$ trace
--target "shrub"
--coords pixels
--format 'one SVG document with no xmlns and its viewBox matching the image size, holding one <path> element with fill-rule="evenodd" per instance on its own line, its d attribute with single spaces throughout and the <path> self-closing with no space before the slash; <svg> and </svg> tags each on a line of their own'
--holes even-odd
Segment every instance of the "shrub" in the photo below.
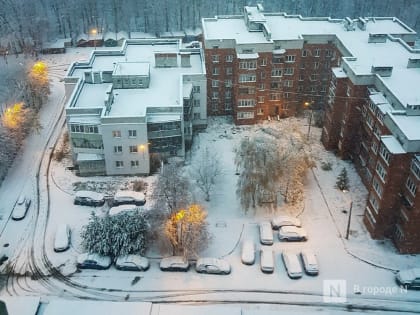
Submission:
<svg viewBox="0 0 420 315">
<path fill-rule="evenodd" d="M 329 171 L 332 170 L 332 163 L 330 162 L 322 162 L 321 165 L 321 169 L 325 171 Z"/>
</svg>

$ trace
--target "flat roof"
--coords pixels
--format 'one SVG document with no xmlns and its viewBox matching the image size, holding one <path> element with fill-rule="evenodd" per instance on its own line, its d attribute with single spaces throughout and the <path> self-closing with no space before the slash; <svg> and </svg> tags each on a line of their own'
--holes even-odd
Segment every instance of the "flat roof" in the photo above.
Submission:
<svg viewBox="0 0 420 315">
<path fill-rule="evenodd" d="M 407 138 L 409 140 L 415 140 L 419 141 L 420 139 L 420 116 L 406 115 L 397 115 L 389 114 L 390 118 L 397 124 L 399 128 L 404 134 Z"/>
<path fill-rule="evenodd" d="M 406 152 L 401 145 L 394 136 L 383 136 L 382 135 L 381 140 L 390 153 L 395 154 L 405 154 Z"/>
<path fill-rule="evenodd" d="M 81 88 L 81 90 L 73 107 L 83 108 L 100 107 L 104 107 L 104 101 L 107 89 L 108 89 L 113 85 L 110 83 L 94 84 L 85 82 Z"/>
<path fill-rule="evenodd" d="M 150 63 L 148 62 L 120 62 L 115 65 L 115 68 L 113 74 L 116 75 L 135 75 L 148 76 L 150 72 Z"/>
</svg>

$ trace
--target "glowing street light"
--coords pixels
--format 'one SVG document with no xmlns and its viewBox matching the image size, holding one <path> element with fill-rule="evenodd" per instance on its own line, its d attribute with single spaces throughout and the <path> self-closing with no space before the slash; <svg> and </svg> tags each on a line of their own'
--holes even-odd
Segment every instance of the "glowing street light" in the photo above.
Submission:
<svg viewBox="0 0 420 315">
<path fill-rule="evenodd" d="M 93 28 L 90 32 L 90 33 L 93 37 L 94 45 L 94 50 L 96 50 L 96 36 L 98 32 L 96 28 Z"/>
<path fill-rule="evenodd" d="M 309 122 L 308 126 L 307 139 L 309 139 L 311 124 L 312 122 L 313 110 L 312 106 L 314 102 L 315 101 L 308 102 L 307 100 L 304 104 L 305 108 L 310 109 L 310 113 Z"/>
</svg>

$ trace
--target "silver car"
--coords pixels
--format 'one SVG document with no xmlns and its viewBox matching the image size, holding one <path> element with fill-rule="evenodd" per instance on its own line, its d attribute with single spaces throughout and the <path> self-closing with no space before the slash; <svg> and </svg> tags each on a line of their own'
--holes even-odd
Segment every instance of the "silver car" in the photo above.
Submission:
<svg viewBox="0 0 420 315">
<path fill-rule="evenodd" d="M 150 266 L 149 261 L 146 257 L 141 256 L 141 255 L 130 254 L 128 255 L 119 256 L 116 261 L 115 264 L 116 269 L 130 271 L 146 271 L 149 267 Z"/>
<path fill-rule="evenodd" d="M 180 256 L 169 256 L 171 257 L 166 257 L 161 260 L 160 263 L 160 269 L 163 271 L 188 271 L 188 270 L 190 266 L 189 262 L 184 257 Z"/>
<path fill-rule="evenodd" d="M 282 216 L 279 216 L 272 218 L 271 222 L 273 230 L 274 229 L 278 229 L 283 226 L 294 226 L 301 227 L 301 223 L 300 219 L 290 216 L 284 215 L 280 215 Z"/>
<path fill-rule="evenodd" d="M 317 275 L 319 274 L 319 270 L 318 261 L 316 255 L 310 250 L 302 250 L 300 254 L 302 259 L 303 264 L 306 274 L 311 275 Z"/>
<path fill-rule="evenodd" d="M 241 260 L 243 264 L 250 265 L 254 264 L 255 260 L 255 246 L 253 241 L 249 240 L 244 240 L 242 244 L 241 253 Z"/>
<path fill-rule="evenodd" d="M 222 259 L 208 257 L 204 258 L 199 258 L 196 263 L 196 270 L 198 273 L 219 274 L 228 274 L 232 271 L 231 270 L 230 264 L 226 261 Z"/>
<path fill-rule="evenodd" d="M 284 226 L 279 229 L 278 236 L 279 240 L 292 241 L 306 241 L 307 239 L 307 235 L 306 231 L 302 228 L 301 228 L 294 226 Z"/>
<path fill-rule="evenodd" d="M 28 210 L 31 204 L 31 200 L 23 195 L 21 196 L 20 196 L 16 203 L 16 205 L 13 211 L 12 215 L 12 219 L 15 220 L 21 220 L 25 217 Z"/>
</svg>

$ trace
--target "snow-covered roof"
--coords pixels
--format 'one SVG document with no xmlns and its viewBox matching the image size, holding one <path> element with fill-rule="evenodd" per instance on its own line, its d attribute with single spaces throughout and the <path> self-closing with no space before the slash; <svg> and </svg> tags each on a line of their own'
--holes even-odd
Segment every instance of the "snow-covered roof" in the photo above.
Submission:
<svg viewBox="0 0 420 315">
<path fill-rule="evenodd" d="M 406 152 L 401 145 L 394 136 L 381 136 L 381 140 L 382 142 L 390 153 L 395 154 L 405 154 Z"/>
<path fill-rule="evenodd" d="M 100 123 L 100 117 L 98 116 L 70 116 L 69 120 L 68 118 L 68 123 L 73 124 L 91 125 L 99 125 Z"/>
<path fill-rule="evenodd" d="M 189 99 L 191 95 L 193 87 L 192 83 L 188 82 L 189 83 L 184 83 L 183 86 L 183 98 L 185 98 Z"/>
<path fill-rule="evenodd" d="M 81 315 L 104 314 L 109 315 L 119 315 L 121 314 L 128 315 L 151 314 L 152 303 L 146 302 L 119 302 L 97 301 L 86 300 L 78 301 L 64 300 L 58 299 L 56 300 L 51 300 L 45 310 L 44 315 L 72 315 L 76 314 Z"/>
<path fill-rule="evenodd" d="M 420 139 L 420 116 L 401 115 L 397 115 L 393 114 L 395 115 L 389 115 L 389 116 L 396 124 L 399 128 L 404 134 L 407 139 L 412 141 L 415 140 L 419 141 Z"/>
<path fill-rule="evenodd" d="M 120 190 L 115 193 L 114 198 L 115 200 L 127 198 L 130 198 L 138 200 L 144 200 L 145 198 L 145 197 L 144 193 L 135 191 L 125 190 Z"/>
<path fill-rule="evenodd" d="M 152 38 L 156 38 L 156 36 L 154 34 L 142 32 L 130 32 L 130 38 L 133 39 L 137 39 Z"/>
<path fill-rule="evenodd" d="M 77 156 L 77 162 L 90 161 L 97 161 L 104 160 L 104 155 L 100 154 L 86 153 L 78 153 Z"/>
<path fill-rule="evenodd" d="M 82 108 L 104 107 L 104 99 L 106 91 L 113 85 L 111 83 L 95 84 L 87 83 L 85 82 L 82 87 L 80 92 L 74 105 L 74 107 Z"/>
<path fill-rule="evenodd" d="M 238 53 L 237 56 L 238 59 L 256 59 L 260 56 L 259 55 L 258 53 L 244 53 L 242 54 Z"/>
<path fill-rule="evenodd" d="M 287 51 L 284 49 L 274 49 L 273 52 L 273 54 L 283 54 Z"/>
<path fill-rule="evenodd" d="M 147 122 L 150 123 L 158 123 L 172 121 L 180 121 L 181 119 L 181 114 L 147 114 Z"/>
<path fill-rule="evenodd" d="M 104 197 L 104 195 L 100 193 L 92 191 L 82 190 L 76 192 L 75 196 L 81 198 L 90 198 L 94 200 L 102 200 Z"/>
<path fill-rule="evenodd" d="M 335 77 L 338 78 L 346 78 L 347 76 L 347 74 L 342 70 L 344 69 L 340 68 L 334 67 L 336 68 L 332 68 L 332 71 Z"/>
<path fill-rule="evenodd" d="M 116 75 L 132 75 L 145 76 L 149 76 L 150 70 L 150 63 L 148 62 L 121 62 L 116 64 L 113 74 Z"/>
<path fill-rule="evenodd" d="M 388 103 L 388 102 L 385 98 L 382 93 L 377 93 L 369 95 L 369 97 L 373 104 L 377 105 L 382 104 Z"/>
</svg>

